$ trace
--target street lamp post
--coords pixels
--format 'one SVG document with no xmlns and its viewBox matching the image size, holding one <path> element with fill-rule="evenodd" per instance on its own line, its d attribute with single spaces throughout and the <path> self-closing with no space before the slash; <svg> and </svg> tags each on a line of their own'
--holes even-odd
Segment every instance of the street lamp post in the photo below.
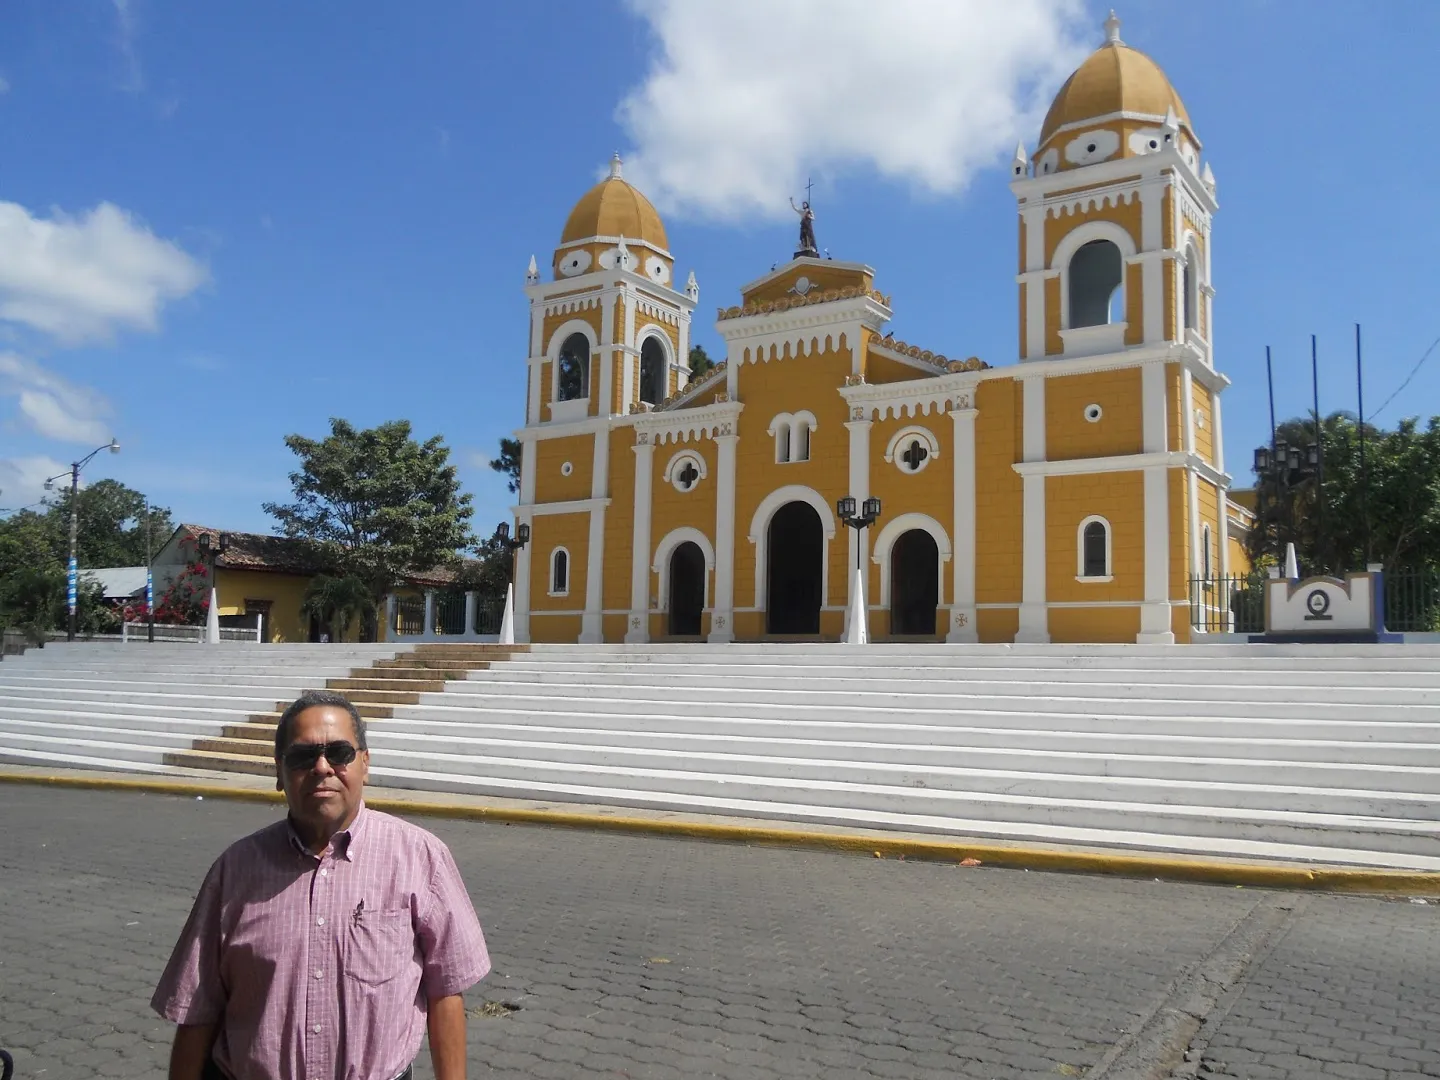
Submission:
<svg viewBox="0 0 1440 1080">
<path fill-rule="evenodd" d="M 1313 442 L 1303 446 L 1277 441 L 1272 451 L 1270 446 L 1258 446 L 1254 452 L 1254 471 L 1261 482 L 1259 486 L 1262 493 L 1266 490 L 1264 480 L 1270 480 L 1271 499 L 1279 498 L 1286 504 L 1287 538 L 1276 537 L 1283 553 L 1285 539 L 1295 541 L 1296 535 L 1292 490 L 1308 480 L 1319 476 L 1320 462 L 1320 446 Z M 1312 558 L 1319 561 L 1322 538 L 1316 535 L 1316 549 L 1311 554 Z"/>
<path fill-rule="evenodd" d="M 113 438 L 110 442 L 97 448 L 81 459 L 73 463 L 70 470 L 71 482 L 70 493 L 71 497 L 69 539 L 69 555 L 67 581 L 68 614 L 67 641 L 71 642 L 75 640 L 77 628 L 78 565 L 77 560 L 78 514 L 78 485 L 80 472 L 94 457 L 106 449 L 117 454 L 120 450 L 119 441 Z M 53 490 L 53 481 L 62 477 L 63 473 L 45 480 L 44 486 L 46 490 Z"/>
<path fill-rule="evenodd" d="M 514 583 L 516 563 L 516 553 L 528 543 L 531 537 L 531 526 L 527 523 L 518 524 L 514 538 L 510 536 L 510 527 L 508 522 L 502 521 L 497 526 L 494 538 L 495 542 L 503 546 L 512 556 L 511 581 L 507 586 L 505 606 L 503 611 L 499 637 L 499 644 L 514 644 Z"/>
<path fill-rule="evenodd" d="M 861 553 L 860 530 L 872 525 L 880 516 L 882 509 L 881 499 L 872 496 L 865 499 L 861 508 L 861 513 L 857 514 L 857 500 L 850 495 L 836 501 L 837 513 L 843 524 L 856 530 L 856 566 L 846 641 L 853 644 L 864 644 L 868 642 L 868 629 L 866 623 L 866 599 L 863 592 L 863 580 L 861 572 Z"/>
<path fill-rule="evenodd" d="M 198 536 L 197 543 L 202 558 L 209 557 L 211 589 L 207 610 L 206 639 L 207 643 L 218 643 L 220 639 L 218 617 L 218 587 L 217 558 L 225 554 L 229 546 L 229 537 L 223 532 L 214 537 L 207 532 Z"/>
</svg>

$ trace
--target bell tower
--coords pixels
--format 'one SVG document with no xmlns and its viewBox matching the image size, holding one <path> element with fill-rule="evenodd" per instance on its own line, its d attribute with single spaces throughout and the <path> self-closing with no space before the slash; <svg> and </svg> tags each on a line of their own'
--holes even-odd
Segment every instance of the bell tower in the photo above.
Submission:
<svg viewBox="0 0 1440 1080">
<path fill-rule="evenodd" d="M 1105 41 L 1064 84 L 1048 111 L 1033 155 L 1018 147 L 1010 169 L 1020 218 L 1020 358 L 1026 361 L 1104 355 L 1138 347 L 1190 341 L 1211 365 L 1210 221 L 1217 207 L 1213 175 L 1208 164 L 1200 171 L 1201 144 L 1178 94 L 1154 60 L 1120 40 L 1120 20 L 1111 12 L 1105 23 Z"/>
<path fill-rule="evenodd" d="M 595 417 L 624 415 L 659 405 L 687 384 L 690 320 L 698 298 L 698 286 L 678 291 L 673 282 L 674 266 L 663 223 L 649 200 L 624 178 L 618 153 L 610 163 L 608 176 L 585 194 L 570 213 L 551 262 L 552 281 L 542 282 L 533 258 L 526 276 L 526 291 L 531 301 L 531 365 L 527 406 L 528 424 L 572 423 Z"/>
</svg>

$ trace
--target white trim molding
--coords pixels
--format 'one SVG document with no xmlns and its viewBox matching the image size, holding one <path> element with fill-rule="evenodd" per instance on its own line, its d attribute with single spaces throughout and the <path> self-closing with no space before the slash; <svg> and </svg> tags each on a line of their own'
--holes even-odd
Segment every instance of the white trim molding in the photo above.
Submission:
<svg viewBox="0 0 1440 1080">
<path fill-rule="evenodd" d="M 948 534 L 942 525 L 926 513 L 908 512 L 898 516 L 885 525 L 876 536 L 871 560 L 880 570 L 880 606 L 887 609 L 891 603 L 891 558 L 894 546 L 905 533 L 918 530 L 929 533 L 936 543 L 938 555 L 937 601 L 939 607 L 945 607 L 945 564 L 951 560 L 953 551 Z"/>
<path fill-rule="evenodd" d="M 512 514 L 519 519 L 528 521 L 537 516 L 557 514 L 587 513 L 597 509 L 603 509 L 609 506 L 612 500 L 607 497 L 543 503 L 524 504 L 511 507 Z"/>
</svg>

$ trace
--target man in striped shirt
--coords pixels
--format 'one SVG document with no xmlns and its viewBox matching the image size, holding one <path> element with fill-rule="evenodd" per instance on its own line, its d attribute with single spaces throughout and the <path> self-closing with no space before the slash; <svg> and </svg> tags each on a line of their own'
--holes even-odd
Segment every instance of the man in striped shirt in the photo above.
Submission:
<svg viewBox="0 0 1440 1080">
<path fill-rule="evenodd" d="M 169 1067 L 169 1080 L 406 1080 L 427 1030 L 436 1080 L 465 1080 L 465 1013 L 462 992 L 487 975 L 490 965 L 483 934 L 454 861 L 442 841 L 414 825 L 364 806 L 362 792 L 368 773 L 365 724 L 351 703 L 338 693 L 313 691 L 301 696 L 282 714 L 276 734 L 277 787 L 287 795 L 288 817 L 235 843 L 211 866 L 151 1003 L 157 1012 L 178 1024 Z"/>
</svg>

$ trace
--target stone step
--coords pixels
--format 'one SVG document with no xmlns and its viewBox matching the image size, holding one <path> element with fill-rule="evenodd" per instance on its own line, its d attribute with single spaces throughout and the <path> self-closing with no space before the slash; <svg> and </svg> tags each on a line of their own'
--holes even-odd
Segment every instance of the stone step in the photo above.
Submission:
<svg viewBox="0 0 1440 1080">
<path fill-rule="evenodd" d="M 1440 743 L 1440 720 L 1396 722 L 1291 718 L 1219 717 L 1198 715 L 1152 716 L 1137 713 L 1110 714 L 1092 710 L 1068 714 L 1041 714 L 1015 710 L 988 710 L 970 707 L 920 712 L 913 710 L 857 709 L 847 716 L 834 708 L 815 718 L 797 716 L 763 717 L 749 713 L 685 712 L 661 708 L 590 712 L 586 702 L 572 702 L 568 709 L 552 701 L 520 711 L 480 697 L 455 705 L 448 694 L 437 701 L 402 707 L 395 715 L 410 720 L 487 723 L 515 721 L 629 730 L 648 730 L 697 718 L 716 726 L 715 730 L 753 724 L 784 724 L 797 731 L 812 730 L 811 725 L 835 724 L 887 734 L 891 728 L 915 725 L 977 728 L 1130 734 L 1174 734 L 1201 737 L 1260 737 L 1327 740 L 1408 742 L 1419 747 Z"/>
<path fill-rule="evenodd" d="M 822 758 L 855 754 L 876 760 L 908 760 L 931 746 L 955 753 L 1031 752 L 1099 758 L 1144 755 L 1210 756 L 1215 758 L 1440 768 L 1440 740 L 1397 742 L 1269 738 L 1250 735 L 1092 732 L 1037 728 L 997 728 L 911 724 L 871 725 L 818 722 L 747 721 L 720 726 L 703 717 L 683 716 L 642 731 L 624 723 L 610 726 L 544 723 L 545 718 L 501 716 L 481 721 L 471 717 L 450 721 L 410 719 L 404 715 L 385 721 L 381 730 L 398 745 L 412 735 L 451 739 L 493 739 L 550 742 L 568 746 L 618 745 L 693 750 L 735 750 L 779 754 L 807 753 Z M 249 738 L 273 737 L 273 728 L 257 725 L 227 726 L 223 734 Z"/>
<path fill-rule="evenodd" d="M 1020 712 L 1032 715 L 1084 712 L 1155 717 L 1192 716 L 1239 719 L 1316 719 L 1434 723 L 1440 716 L 1435 707 L 1418 705 L 1350 704 L 1328 702 L 1175 700 L 1133 697 L 1081 697 L 1054 695 L 857 695 L 816 690 L 776 701 L 773 693 L 724 687 L 676 689 L 669 694 L 611 696 L 584 688 L 529 689 L 496 687 L 489 693 L 450 691 L 403 704 L 463 706 L 473 700 L 491 710 L 565 709 L 593 714 L 612 712 L 635 714 L 697 706 L 711 716 L 792 719 L 861 718 L 867 716 L 948 714 L 959 711 Z"/>
<path fill-rule="evenodd" d="M 432 673 L 437 671 L 454 672 L 460 673 L 455 677 L 464 677 L 464 672 L 488 669 L 496 662 L 507 662 L 502 660 L 447 659 L 441 658 L 428 659 L 419 657 L 405 657 L 392 660 L 383 660 L 375 662 L 369 670 L 381 671 L 386 670 L 414 670 Z"/>
<path fill-rule="evenodd" d="M 220 737 L 196 739 L 190 748 L 198 752 L 227 754 L 261 758 L 274 767 L 274 743 L 263 741 Z"/>
<path fill-rule="evenodd" d="M 860 783 L 733 774 L 719 780 L 708 774 L 682 770 L 657 770 L 636 774 L 630 769 L 518 759 L 450 758 L 438 763 L 426 755 L 388 751 L 386 762 L 371 769 L 374 782 L 403 786 L 422 786 L 437 790 L 466 790 L 496 794 L 526 790 L 531 798 L 553 795 L 617 805 L 662 805 L 677 809 L 714 806 L 718 800 L 756 804 L 752 812 L 789 817 L 788 807 L 803 805 L 823 812 L 842 811 L 923 816 L 937 820 L 1042 825 L 1053 827 L 1155 832 L 1170 835 L 1180 842 L 1193 837 L 1228 837 L 1232 839 L 1434 856 L 1435 821 L 1295 810 L 1131 802 L 924 788 L 892 784 Z"/>
<path fill-rule="evenodd" d="M 829 676 L 818 678 L 770 676 L 762 677 L 733 676 L 729 678 L 668 677 L 662 673 L 600 674 L 518 672 L 502 667 L 444 688 L 455 695 L 491 695 L 502 692 L 575 694 L 620 697 L 639 700 L 707 700 L 719 692 L 733 700 L 810 698 L 816 694 L 853 700 L 858 695 L 885 695 L 887 701 L 1012 697 L 1103 698 L 1118 696 L 1147 700 L 1254 702 L 1285 702 L 1323 701 L 1333 704 L 1375 704 L 1440 706 L 1440 683 L 1435 688 L 1264 686 L 1250 684 L 1211 686 L 1202 683 L 1180 682 L 1116 685 L 1112 682 L 1031 679 L 913 680 Z"/>
<path fill-rule="evenodd" d="M 355 692 L 360 691 L 389 691 L 423 693 L 444 691 L 447 681 L 442 678 L 416 679 L 368 677 L 350 677 L 327 679 L 327 688 L 342 692 L 353 701 Z"/>
<path fill-rule="evenodd" d="M 174 767 L 269 776 L 274 777 L 275 765 L 272 758 L 263 758 L 245 754 L 235 754 L 193 750 L 168 751 L 163 754 L 162 763 Z"/>
</svg>

